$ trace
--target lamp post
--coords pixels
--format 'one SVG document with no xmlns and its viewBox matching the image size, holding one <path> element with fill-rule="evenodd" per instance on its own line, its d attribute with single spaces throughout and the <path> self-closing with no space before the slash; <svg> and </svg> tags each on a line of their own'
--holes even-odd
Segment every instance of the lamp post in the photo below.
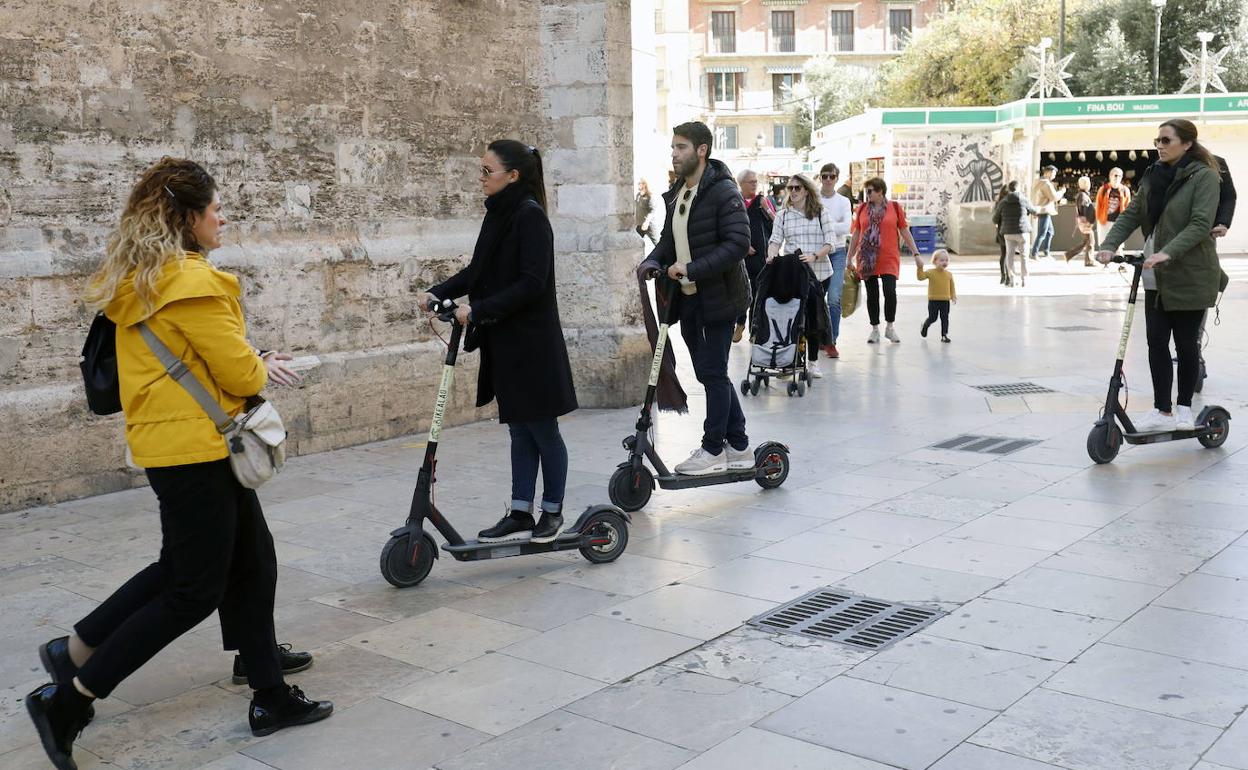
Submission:
<svg viewBox="0 0 1248 770">
<path fill-rule="evenodd" d="M 1201 45 L 1200 64 L 1201 65 L 1200 91 L 1202 98 L 1205 94 L 1209 81 L 1209 62 L 1207 49 L 1208 43 L 1212 41 L 1214 34 L 1206 31 L 1200 31 L 1196 34 Z M 1203 99 L 1202 101 L 1202 112 L 1203 110 Z"/>
<path fill-rule="evenodd" d="M 1161 18 L 1163 10 L 1166 4 L 1166 0 L 1151 0 L 1151 3 L 1155 10 L 1155 44 L 1153 64 L 1153 94 L 1159 94 L 1159 55 L 1161 31 Z"/>
<path fill-rule="evenodd" d="M 1039 99 L 1039 117 L 1041 121 L 1043 120 L 1044 104 L 1048 89 L 1048 74 L 1047 51 L 1052 45 L 1052 38 L 1046 37 L 1041 39 L 1037 47 L 1039 59 L 1039 71 L 1041 75 L 1040 87 L 1038 95 Z"/>
<path fill-rule="evenodd" d="M 1059 20 L 1058 49 L 1057 58 L 1060 60 L 1064 54 L 1066 15 L 1066 0 L 1061 0 L 1059 10 Z"/>
</svg>

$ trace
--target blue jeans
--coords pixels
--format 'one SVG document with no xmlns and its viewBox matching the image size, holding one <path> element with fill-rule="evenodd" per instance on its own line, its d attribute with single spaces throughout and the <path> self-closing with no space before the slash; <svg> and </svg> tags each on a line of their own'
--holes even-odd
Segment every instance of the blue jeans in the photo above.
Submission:
<svg viewBox="0 0 1248 770">
<path fill-rule="evenodd" d="M 512 493 L 511 510 L 532 512 L 539 466 L 543 477 L 542 511 L 560 512 L 564 500 L 568 467 L 568 454 L 558 426 L 557 417 L 544 420 L 508 423 L 511 439 Z"/>
<path fill-rule="evenodd" d="M 831 328 L 831 344 L 835 345 L 838 338 L 841 316 L 841 301 L 846 269 L 847 250 L 844 246 L 834 250 L 829 256 L 833 270 L 827 292 L 827 303 L 829 311 Z"/>
<path fill-rule="evenodd" d="M 1051 249 L 1051 245 L 1055 231 L 1051 215 L 1045 214 L 1039 214 L 1037 220 L 1037 229 L 1030 256 L 1035 257 L 1041 250 L 1044 254 L 1048 255 Z"/>
<path fill-rule="evenodd" d="M 733 332 L 733 322 L 704 323 L 702 319 L 701 304 L 697 294 L 682 297 L 680 309 L 680 330 L 691 357 L 696 378 L 704 387 L 706 395 L 706 414 L 702 444 L 704 449 L 714 455 L 721 454 L 726 440 L 737 451 L 748 448 L 749 442 L 745 429 L 746 420 L 737 397 L 736 389 L 728 376 L 727 367 Z"/>
</svg>

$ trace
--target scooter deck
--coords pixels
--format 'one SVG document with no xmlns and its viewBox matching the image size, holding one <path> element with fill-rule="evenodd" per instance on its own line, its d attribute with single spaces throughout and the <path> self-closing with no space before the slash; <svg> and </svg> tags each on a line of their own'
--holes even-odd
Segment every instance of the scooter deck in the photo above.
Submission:
<svg viewBox="0 0 1248 770">
<path fill-rule="evenodd" d="M 1192 430 L 1177 430 L 1153 432 L 1122 433 L 1123 439 L 1128 443 L 1138 445 L 1196 438 L 1208 434 L 1211 430 L 1208 425 L 1198 425 Z"/>
<path fill-rule="evenodd" d="M 588 544 L 589 534 L 574 531 L 562 533 L 553 541 L 536 543 L 528 539 L 518 539 L 494 542 L 482 542 L 478 540 L 470 540 L 458 545 L 443 543 L 440 547 L 458 560 L 465 561 L 480 560 L 565 550 L 577 549 Z"/>
<path fill-rule="evenodd" d="M 756 468 L 732 470 L 725 472 L 697 476 L 680 474 L 672 474 L 656 477 L 657 482 L 662 489 L 683 489 L 727 483 L 733 483 L 752 480 L 757 477 L 760 469 Z"/>
</svg>

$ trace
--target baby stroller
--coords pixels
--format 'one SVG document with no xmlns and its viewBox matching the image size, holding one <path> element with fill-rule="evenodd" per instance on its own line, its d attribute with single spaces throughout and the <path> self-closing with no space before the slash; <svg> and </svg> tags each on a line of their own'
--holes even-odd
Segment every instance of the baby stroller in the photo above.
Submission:
<svg viewBox="0 0 1248 770">
<path fill-rule="evenodd" d="M 811 319 L 827 318 L 826 299 L 822 298 L 822 288 L 809 266 L 798 258 L 799 253 L 781 255 L 763 268 L 758 277 L 758 290 L 751 311 L 751 356 L 746 375 L 740 385 L 742 395 L 757 395 L 762 386 L 770 387 L 770 379 L 788 380 L 787 395 L 802 397 L 813 382 L 807 370 L 808 340 L 808 324 Z"/>
</svg>

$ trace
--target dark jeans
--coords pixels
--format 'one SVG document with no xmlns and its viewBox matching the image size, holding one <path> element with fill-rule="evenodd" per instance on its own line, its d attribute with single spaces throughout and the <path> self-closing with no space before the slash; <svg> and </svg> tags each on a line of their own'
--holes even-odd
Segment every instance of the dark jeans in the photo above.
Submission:
<svg viewBox="0 0 1248 770">
<path fill-rule="evenodd" d="M 511 437 L 512 495 L 512 510 L 532 511 L 538 472 L 540 464 L 543 480 L 542 510 L 555 512 L 560 511 L 564 500 L 568 467 L 568 453 L 559 429 L 557 418 L 549 418 L 544 420 L 508 423 Z"/>
<path fill-rule="evenodd" d="M 1007 247 L 1003 236 L 998 229 L 997 242 L 999 246 L 999 267 L 1001 280 L 1004 281 L 1009 274 L 1006 263 L 1007 257 Z"/>
<path fill-rule="evenodd" d="M 1145 291 L 1145 314 L 1149 362 L 1154 390 L 1154 407 L 1160 411 L 1168 413 L 1172 409 L 1171 391 L 1174 380 L 1174 368 L 1169 351 L 1170 338 L 1174 339 L 1178 373 L 1177 404 L 1190 407 L 1199 375 L 1200 348 L 1199 343 L 1201 326 L 1205 310 L 1168 311 L 1158 306 L 1159 296 L 1157 291 Z"/>
<path fill-rule="evenodd" d="M 928 317 L 924 324 L 924 330 L 935 322 L 939 318 L 941 326 L 941 331 L 942 337 L 948 335 L 949 325 L 949 315 L 951 304 L 951 300 L 928 300 Z"/>
<path fill-rule="evenodd" d="M 817 360 L 819 350 L 818 339 L 816 330 L 809 327 L 806 331 L 807 347 L 806 345 L 807 359 L 812 362 Z M 830 285 L 832 281 L 832 276 L 820 282 L 820 291 L 825 298 L 828 294 Z M 807 302 L 816 302 L 816 297 L 807 297 Z"/>
<path fill-rule="evenodd" d="M 159 500 L 162 543 L 159 560 L 134 576 L 73 628 L 79 637 L 96 651 L 77 674 L 82 684 L 99 698 L 107 697 L 115 687 L 178 637 L 190 630 L 216 610 L 220 618 L 224 648 L 240 652 L 253 689 L 279 686 L 283 681 L 276 645 L 273 615 L 277 568 L 274 545 L 256 493 L 239 485 L 226 459 L 215 462 L 147 469 L 147 476 Z"/>
<path fill-rule="evenodd" d="M 897 302 L 896 287 L 897 277 L 889 275 L 869 276 L 864 283 L 868 293 L 866 297 L 869 320 L 872 326 L 878 325 L 880 321 L 880 303 L 879 294 L 881 281 L 883 285 L 885 319 L 889 324 L 895 321 Z"/>
<path fill-rule="evenodd" d="M 1037 229 L 1031 251 L 1031 256 L 1035 257 L 1038 253 L 1042 252 L 1048 255 L 1051 249 L 1051 245 L 1054 234 L 1054 228 L 1052 215 L 1047 214 L 1039 214 L 1037 217 Z"/>
<path fill-rule="evenodd" d="M 728 376 L 727 367 L 733 330 L 732 322 L 703 323 L 700 298 L 695 294 L 682 296 L 680 307 L 680 330 L 691 357 L 696 378 L 703 385 L 706 395 L 706 414 L 702 444 L 704 449 L 715 455 L 721 454 L 726 440 L 736 450 L 748 449 L 749 441 L 746 431 L 746 421 L 734 387 Z"/>
</svg>

